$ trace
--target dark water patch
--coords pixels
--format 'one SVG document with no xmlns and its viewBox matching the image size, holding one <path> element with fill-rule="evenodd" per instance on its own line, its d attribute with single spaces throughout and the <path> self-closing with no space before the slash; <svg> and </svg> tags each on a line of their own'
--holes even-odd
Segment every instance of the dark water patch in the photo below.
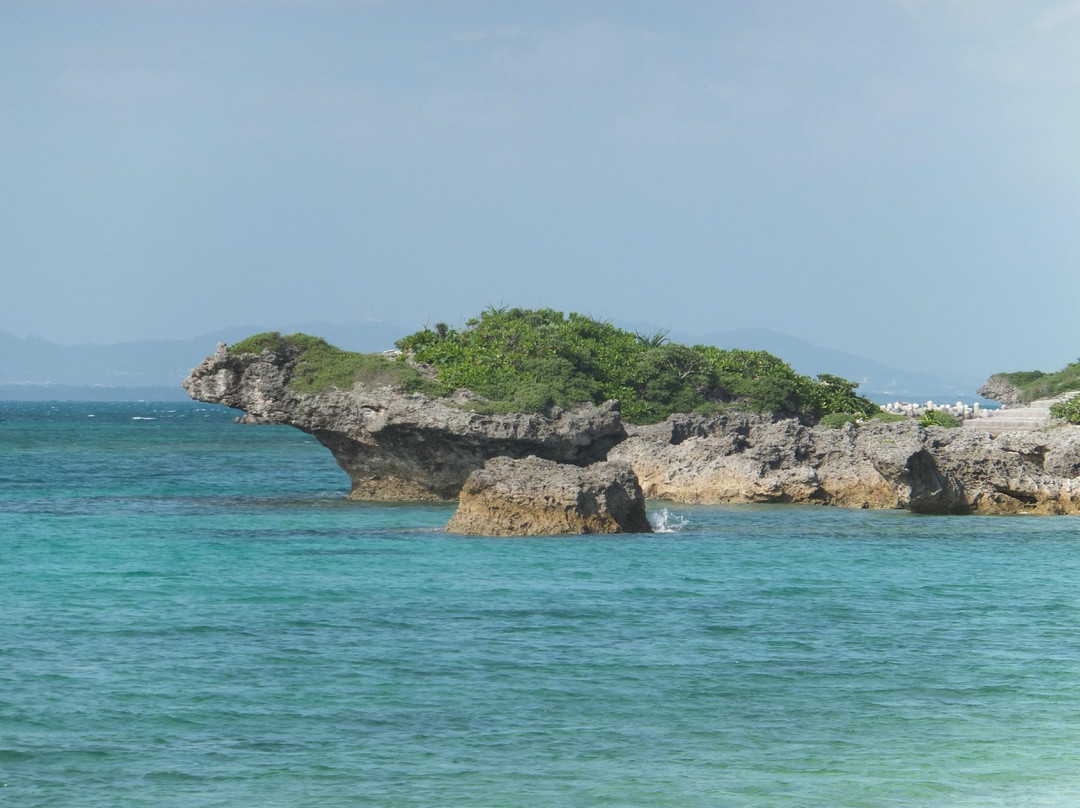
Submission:
<svg viewBox="0 0 1080 808">
<path fill-rule="evenodd" d="M 27 761 L 33 759 L 35 755 L 31 752 L 21 750 L 0 748 L 0 763 L 9 763 Z M 0 777 L 4 776 L 0 773 Z"/>
<path fill-rule="evenodd" d="M 335 547 L 333 548 L 304 548 L 291 550 L 289 554 L 303 556 L 399 556 L 409 554 L 406 549 L 390 547 Z M 363 537 L 353 537 L 356 538 L 371 538 L 370 534 Z"/>
<path fill-rule="evenodd" d="M 306 528 L 302 527 L 280 528 L 271 528 L 267 526 L 262 526 L 254 529 L 232 528 L 219 528 L 213 531 L 214 538 L 269 540 L 276 540 L 292 542 L 304 538 L 335 538 L 339 536 L 338 528 Z"/>
<path fill-rule="evenodd" d="M 143 778 L 150 782 L 178 783 L 201 782 L 214 779 L 202 775 L 176 770 L 161 770 L 146 773 Z"/>
</svg>

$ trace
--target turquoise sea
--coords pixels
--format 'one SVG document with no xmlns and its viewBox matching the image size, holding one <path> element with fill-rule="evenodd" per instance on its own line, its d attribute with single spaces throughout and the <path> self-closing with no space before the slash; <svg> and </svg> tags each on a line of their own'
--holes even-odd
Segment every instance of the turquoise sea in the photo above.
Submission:
<svg viewBox="0 0 1080 808">
<path fill-rule="evenodd" d="M 231 410 L 195 404 L 0 404 L 0 806 L 229 806 L 762 806 L 1080 806 L 1080 522 L 1073 518 L 941 518 L 821 508 L 668 506 L 682 530 L 645 536 L 518 539 L 455 538 L 441 532 L 452 507 L 360 504 L 345 501 L 349 481 L 322 447 L 295 429 L 233 425 Z"/>
</svg>

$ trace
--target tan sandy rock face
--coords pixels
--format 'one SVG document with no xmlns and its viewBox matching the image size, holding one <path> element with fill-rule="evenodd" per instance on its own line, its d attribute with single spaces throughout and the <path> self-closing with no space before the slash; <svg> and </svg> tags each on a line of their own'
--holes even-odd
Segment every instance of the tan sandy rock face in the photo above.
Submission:
<svg viewBox="0 0 1080 808">
<path fill-rule="evenodd" d="M 501 457 L 489 460 L 484 467 L 469 476 L 461 492 L 458 509 L 447 526 L 448 533 L 499 536 L 600 534 L 652 531 L 646 516 L 644 498 L 636 477 L 629 465 L 617 463 L 598 463 L 584 468 L 531 457 L 522 459 Z"/>
<path fill-rule="evenodd" d="M 708 417 L 696 415 L 674 416 L 661 424 L 629 428 L 630 437 L 608 454 L 610 459 L 630 462 L 638 475 L 646 497 L 696 503 L 806 503 L 868 508 L 902 508 L 921 513 L 1080 513 L 1080 427 L 1065 427 L 993 437 L 961 429 L 923 428 L 912 422 L 887 423 L 872 422 L 835 429 L 805 426 L 792 419 L 777 420 L 743 413 Z"/>
<path fill-rule="evenodd" d="M 604 459 L 609 448 L 625 437 L 616 402 L 542 414 L 484 415 L 464 408 L 449 400 L 404 393 L 391 387 L 337 389 L 316 393 L 300 393 L 289 386 L 298 356 L 291 351 L 231 354 L 222 346 L 193 370 L 183 385 L 193 399 L 241 409 L 264 422 L 290 425 L 312 435 L 331 451 L 336 461 L 350 475 L 352 499 L 394 501 L 448 500 L 456 498 L 467 476 L 494 456 L 523 457 L 534 455 L 565 463 L 584 465 Z"/>
</svg>

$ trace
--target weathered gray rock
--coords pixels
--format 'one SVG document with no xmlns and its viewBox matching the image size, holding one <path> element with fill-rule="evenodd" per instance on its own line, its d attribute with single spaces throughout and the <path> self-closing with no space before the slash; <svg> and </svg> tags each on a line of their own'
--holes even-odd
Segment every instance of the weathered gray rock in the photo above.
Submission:
<svg viewBox="0 0 1080 808">
<path fill-rule="evenodd" d="M 470 474 L 461 492 L 458 509 L 446 528 L 451 533 L 492 536 L 593 534 L 597 533 L 652 532 L 646 516 L 644 498 L 637 479 L 629 465 L 617 463 L 599 463 L 586 467 L 571 466 L 533 457 L 518 459 L 500 457 L 488 461 L 483 468 Z"/>
<path fill-rule="evenodd" d="M 266 420 L 248 413 L 243 414 L 245 415 L 238 416 L 234 419 L 234 423 L 242 425 L 264 425 L 270 422 Z"/>
<path fill-rule="evenodd" d="M 997 401 L 1006 407 L 1015 406 L 1021 403 L 1022 397 L 1021 389 L 1009 381 L 1001 374 L 996 374 L 989 377 L 987 381 L 977 391 L 978 395 Z"/>
<path fill-rule="evenodd" d="M 1080 427 L 1069 427 L 994 436 L 963 429 L 923 428 L 912 422 L 872 422 L 835 429 L 805 426 L 796 421 L 743 414 L 727 414 L 716 416 L 681 415 L 649 427 L 631 427 L 629 439 L 613 449 L 608 458 L 631 463 L 647 497 L 699 503 L 779 502 L 814 503 L 867 508 L 903 508 L 922 513 L 1080 513 Z"/>
<path fill-rule="evenodd" d="M 626 437 L 616 402 L 545 414 L 484 415 L 464 408 L 457 402 L 404 393 L 391 387 L 337 389 L 319 393 L 301 393 L 289 386 L 299 354 L 287 345 L 277 352 L 230 354 L 223 345 L 190 373 L 183 386 L 194 399 L 238 408 L 265 422 L 291 425 L 312 435 L 331 451 L 352 482 L 351 499 L 392 501 L 455 499 L 468 475 L 494 456 L 523 457 L 534 455 L 565 463 L 584 465 L 604 459 L 609 449 Z"/>
</svg>

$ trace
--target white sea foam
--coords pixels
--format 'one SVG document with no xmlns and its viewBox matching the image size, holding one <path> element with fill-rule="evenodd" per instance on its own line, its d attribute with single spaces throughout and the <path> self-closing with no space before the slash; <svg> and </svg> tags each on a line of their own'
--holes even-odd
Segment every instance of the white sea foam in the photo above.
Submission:
<svg viewBox="0 0 1080 808">
<path fill-rule="evenodd" d="M 149 420 L 147 421 L 158 420 L 154 417 L 140 416 L 135 416 L 131 418 L 133 419 L 131 420 Z"/>
<path fill-rule="evenodd" d="M 649 521 L 655 533 L 670 533 L 679 532 L 686 526 L 687 522 L 686 517 L 681 515 L 672 513 L 666 507 L 648 514 Z"/>
</svg>

